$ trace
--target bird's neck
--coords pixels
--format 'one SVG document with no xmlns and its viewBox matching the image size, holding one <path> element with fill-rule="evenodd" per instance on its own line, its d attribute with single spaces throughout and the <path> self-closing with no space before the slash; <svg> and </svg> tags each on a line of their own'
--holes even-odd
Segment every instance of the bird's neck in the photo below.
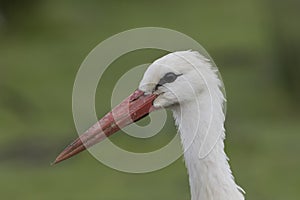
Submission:
<svg viewBox="0 0 300 200">
<path fill-rule="evenodd" d="M 222 108 L 222 103 L 224 99 L 213 98 L 212 101 L 208 94 L 206 97 L 199 97 L 198 101 L 194 101 L 183 104 L 173 109 L 173 115 L 179 130 L 184 152 L 185 163 L 188 171 L 191 194 L 192 200 L 242 200 L 245 198 L 241 193 L 241 188 L 235 184 L 229 165 L 227 157 L 224 151 L 224 143 L 223 141 L 225 137 L 224 128 L 224 121 L 225 117 Z"/>
</svg>

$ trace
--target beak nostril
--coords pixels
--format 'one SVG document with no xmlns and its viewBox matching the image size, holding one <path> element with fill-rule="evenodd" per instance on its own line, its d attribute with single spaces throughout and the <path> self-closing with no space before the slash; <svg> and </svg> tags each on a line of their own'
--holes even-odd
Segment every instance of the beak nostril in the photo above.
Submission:
<svg viewBox="0 0 300 200">
<path fill-rule="evenodd" d="M 145 94 L 144 93 L 144 92 L 140 90 L 136 90 L 131 96 L 129 100 L 129 102 L 132 102 L 136 100 Z"/>
</svg>

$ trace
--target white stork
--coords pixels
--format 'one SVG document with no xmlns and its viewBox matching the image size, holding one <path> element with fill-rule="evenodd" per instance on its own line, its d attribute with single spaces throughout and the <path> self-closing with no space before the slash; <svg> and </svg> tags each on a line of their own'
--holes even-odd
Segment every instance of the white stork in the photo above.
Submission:
<svg viewBox="0 0 300 200">
<path fill-rule="evenodd" d="M 244 200 L 243 191 L 235 182 L 224 149 L 224 143 L 225 135 L 224 124 L 225 116 L 223 110 L 223 106 L 225 98 L 221 90 L 222 82 L 218 77 L 217 70 L 213 68 L 211 61 L 196 51 L 179 51 L 167 55 L 153 62 L 146 71 L 138 89 L 110 112 L 67 147 L 56 159 L 54 163 L 57 163 L 70 157 L 99 142 L 124 127 L 142 118 L 153 111 L 162 108 L 170 108 L 172 112 L 179 131 L 184 153 L 185 162 L 188 172 L 192 200 Z"/>
</svg>

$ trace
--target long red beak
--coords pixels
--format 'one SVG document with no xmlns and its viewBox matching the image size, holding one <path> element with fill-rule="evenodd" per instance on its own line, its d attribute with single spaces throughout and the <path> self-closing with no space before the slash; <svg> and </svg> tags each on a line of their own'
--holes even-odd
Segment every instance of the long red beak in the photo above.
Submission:
<svg viewBox="0 0 300 200">
<path fill-rule="evenodd" d="M 104 117 L 91 127 L 83 134 L 79 137 L 62 151 L 55 160 L 53 164 L 55 164 L 67 159 L 98 143 L 119 130 L 124 127 L 132 123 L 141 119 L 146 116 L 155 109 L 153 106 L 153 102 L 157 96 L 156 94 L 145 95 L 143 91 L 137 90 L 124 100 L 110 112 L 105 115 Z"/>
</svg>

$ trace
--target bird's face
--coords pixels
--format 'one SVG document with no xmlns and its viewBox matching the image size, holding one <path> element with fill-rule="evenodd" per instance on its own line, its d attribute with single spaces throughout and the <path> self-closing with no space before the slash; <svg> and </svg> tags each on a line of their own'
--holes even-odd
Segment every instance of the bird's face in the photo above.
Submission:
<svg viewBox="0 0 300 200">
<path fill-rule="evenodd" d="M 198 66 L 193 65 L 193 63 L 183 57 L 182 52 L 176 52 L 178 53 L 169 54 L 165 56 L 151 64 L 145 73 L 141 82 L 140 81 L 139 89 L 147 94 L 158 94 L 157 98 L 153 101 L 153 106 L 157 108 L 165 108 L 175 106 L 188 101 L 194 100 L 196 96 L 200 95 L 205 87 L 204 81 L 200 72 Z"/>
</svg>

